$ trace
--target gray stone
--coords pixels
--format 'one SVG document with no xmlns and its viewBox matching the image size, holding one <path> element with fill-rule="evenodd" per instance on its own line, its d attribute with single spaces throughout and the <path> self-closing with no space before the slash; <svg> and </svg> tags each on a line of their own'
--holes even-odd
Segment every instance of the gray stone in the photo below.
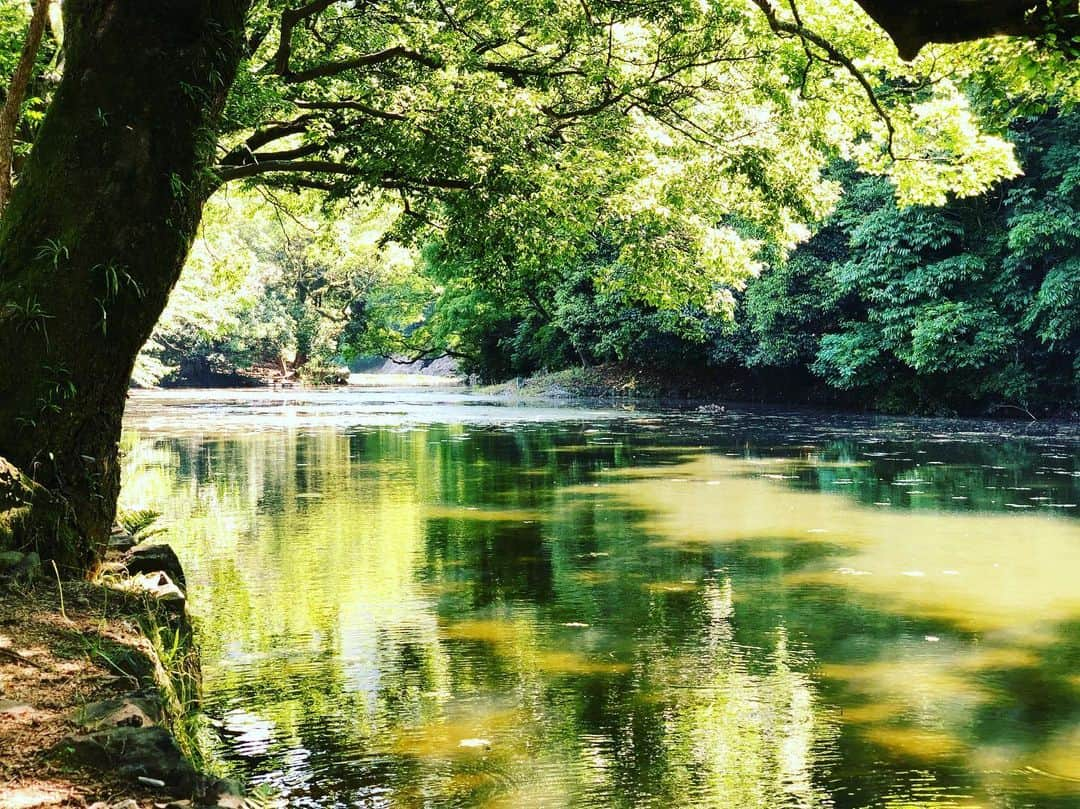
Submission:
<svg viewBox="0 0 1080 809">
<path fill-rule="evenodd" d="M 120 552 L 125 552 L 134 547 L 137 543 L 133 535 L 119 527 L 114 527 L 109 539 L 108 544 L 109 550 Z"/>
<path fill-rule="evenodd" d="M 139 809 L 139 805 L 137 801 L 133 799 L 127 799 L 111 805 L 110 809 Z"/>
<path fill-rule="evenodd" d="M 162 715 L 161 701 L 155 698 L 136 693 L 125 697 L 90 703 L 77 710 L 71 717 L 73 722 L 86 732 L 91 732 L 118 727 L 149 727 L 159 723 Z"/>
<path fill-rule="evenodd" d="M 190 794 L 194 788 L 196 777 L 194 769 L 181 752 L 170 734 L 161 726 L 143 727 L 122 726 L 73 737 L 61 742 L 57 749 L 60 754 L 66 754 L 77 763 L 102 770 L 106 770 L 134 779 L 140 776 L 162 780 L 173 793 Z"/>
<path fill-rule="evenodd" d="M 127 580 L 125 584 L 126 589 L 147 594 L 171 609 L 182 611 L 186 602 L 186 597 L 182 590 L 174 584 L 166 573 L 158 571 L 141 575 L 137 575 Z"/>
<path fill-rule="evenodd" d="M 157 572 L 165 572 L 173 582 L 186 589 L 186 579 L 181 563 L 172 548 L 166 544 L 152 544 L 148 545 L 139 545 L 133 548 L 128 555 L 125 564 L 130 575 Z"/>
</svg>

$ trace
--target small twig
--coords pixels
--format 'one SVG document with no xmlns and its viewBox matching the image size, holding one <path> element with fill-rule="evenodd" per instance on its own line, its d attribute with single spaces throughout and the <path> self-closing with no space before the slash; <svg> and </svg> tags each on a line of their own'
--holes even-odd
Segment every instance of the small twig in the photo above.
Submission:
<svg viewBox="0 0 1080 809">
<path fill-rule="evenodd" d="M 11 650 L 0 647 L 0 655 L 18 663 L 40 669 L 44 669 L 43 666 Z"/>
<path fill-rule="evenodd" d="M 1025 414 L 1030 418 L 1032 422 L 1037 422 L 1038 418 L 1033 415 L 1028 409 L 1020 406 L 1008 404 L 997 404 L 994 409 L 1000 410 L 1001 409 L 1011 409 L 1016 410 Z"/>
<path fill-rule="evenodd" d="M 62 584 L 60 579 L 58 569 L 55 560 L 50 560 L 53 567 L 55 576 L 57 581 L 59 594 L 61 615 L 65 621 L 71 621 L 66 614 Z"/>
</svg>

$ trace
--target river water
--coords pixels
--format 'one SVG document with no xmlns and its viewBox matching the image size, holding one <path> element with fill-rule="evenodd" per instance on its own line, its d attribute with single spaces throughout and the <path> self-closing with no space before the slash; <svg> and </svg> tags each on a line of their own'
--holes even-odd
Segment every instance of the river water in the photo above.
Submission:
<svg viewBox="0 0 1080 809">
<path fill-rule="evenodd" d="M 316 393 L 186 392 L 133 394 L 126 422 L 124 504 L 157 509 L 187 570 L 192 608 L 201 621 L 206 708 L 217 753 L 229 770 L 275 789 L 295 807 L 1078 807 L 1080 798 L 1080 442 L 1074 432 L 1027 434 L 1022 426 L 838 417 L 776 411 L 712 413 L 518 406 L 456 392 L 377 391 Z"/>
</svg>

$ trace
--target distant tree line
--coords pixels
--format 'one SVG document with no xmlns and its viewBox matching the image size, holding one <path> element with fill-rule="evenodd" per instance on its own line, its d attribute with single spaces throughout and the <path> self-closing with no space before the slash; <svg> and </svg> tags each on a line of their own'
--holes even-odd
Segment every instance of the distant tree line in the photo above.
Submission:
<svg viewBox="0 0 1080 809">
<path fill-rule="evenodd" d="M 795 401 L 838 401 L 852 406 L 926 412 L 986 412 L 1005 407 L 1064 413 L 1080 400 L 1080 115 L 1052 113 L 1016 120 L 1011 129 L 1025 174 L 978 196 L 951 200 L 943 206 L 898 206 L 890 183 L 837 163 L 831 174 L 845 189 L 837 209 L 792 253 L 767 255 L 757 275 L 718 313 L 690 304 L 675 308 L 651 307 L 619 283 L 618 245 L 604 244 L 547 285 L 511 295 L 474 282 L 435 248 L 423 266 L 442 293 L 433 300 L 427 319 L 411 336 L 417 356 L 437 354 L 437 345 L 451 349 L 465 371 L 491 381 L 584 364 L 622 363 L 715 386 L 742 397 Z"/>
</svg>

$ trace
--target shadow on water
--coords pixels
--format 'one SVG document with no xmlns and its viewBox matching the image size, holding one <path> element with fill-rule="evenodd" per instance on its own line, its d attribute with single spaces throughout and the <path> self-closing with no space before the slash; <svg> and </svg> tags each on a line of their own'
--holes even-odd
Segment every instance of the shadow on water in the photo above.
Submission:
<svg viewBox="0 0 1080 809">
<path fill-rule="evenodd" d="M 203 627 L 207 709 L 218 725 L 220 757 L 253 781 L 275 784 L 297 806 L 679 806 L 816 807 L 1075 806 L 1080 799 L 1080 526 L 1080 456 L 1074 436 L 1003 436 L 956 425 L 739 413 L 719 417 L 576 411 L 490 411 L 443 400 L 403 405 L 408 417 L 371 424 L 350 399 L 311 404 L 311 423 L 281 424 L 278 414 L 241 432 L 245 407 L 232 403 L 222 426 L 208 412 L 175 429 L 177 402 L 142 401 L 129 425 L 124 500 L 163 510 L 186 566 Z"/>
</svg>

